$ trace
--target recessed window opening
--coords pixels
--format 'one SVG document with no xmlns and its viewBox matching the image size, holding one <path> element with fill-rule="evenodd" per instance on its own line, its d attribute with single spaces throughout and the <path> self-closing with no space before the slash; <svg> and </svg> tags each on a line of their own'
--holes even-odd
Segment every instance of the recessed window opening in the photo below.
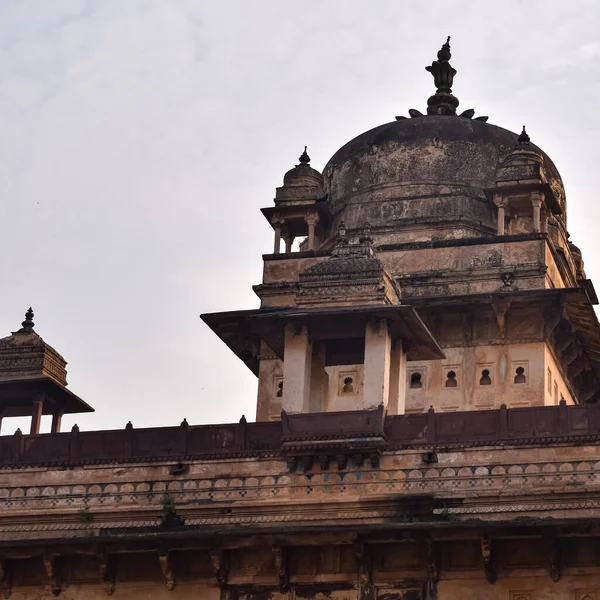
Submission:
<svg viewBox="0 0 600 600">
<path fill-rule="evenodd" d="M 352 377 L 345 377 L 343 381 L 343 385 L 342 392 L 345 393 L 354 393 L 354 382 Z"/>
<path fill-rule="evenodd" d="M 417 372 L 413 372 L 410 377 L 410 388 L 422 388 L 422 377 L 421 373 Z"/>
<path fill-rule="evenodd" d="M 283 380 L 280 380 L 277 384 L 277 388 L 276 397 L 282 397 L 283 393 Z"/>
<path fill-rule="evenodd" d="M 523 367 L 517 367 L 516 372 L 514 379 L 514 384 L 519 384 L 526 383 L 526 379 L 525 370 Z"/>
<path fill-rule="evenodd" d="M 552 373 L 549 367 L 547 370 L 547 389 L 549 394 L 553 393 L 552 392 Z"/>
<path fill-rule="evenodd" d="M 489 385 L 493 384 L 490 376 L 490 371 L 487 369 L 483 369 L 481 375 L 481 377 L 479 381 L 479 384 L 483 386 Z"/>
<path fill-rule="evenodd" d="M 447 378 L 445 383 L 445 387 L 449 388 L 453 388 L 457 387 L 458 384 L 456 379 L 456 375 L 455 371 L 451 370 L 447 373 Z"/>
</svg>

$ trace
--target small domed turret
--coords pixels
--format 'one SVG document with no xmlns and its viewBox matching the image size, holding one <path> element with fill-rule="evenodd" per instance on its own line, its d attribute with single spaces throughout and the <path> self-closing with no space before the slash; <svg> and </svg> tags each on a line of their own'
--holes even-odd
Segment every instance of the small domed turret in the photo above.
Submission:
<svg viewBox="0 0 600 600">
<path fill-rule="evenodd" d="M 306 145 L 303 152 L 299 159 L 299 164 L 287 172 L 284 176 L 284 185 L 276 189 L 275 205 L 288 204 L 296 204 L 313 203 L 323 198 L 324 194 L 324 190 L 323 177 L 320 172 L 310 167 L 310 158 L 307 152 Z"/>
<path fill-rule="evenodd" d="M 324 237 L 326 227 L 329 222 L 329 214 L 324 201 L 326 197 L 323 178 L 322 174 L 310 166 L 310 159 L 305 145 L 303 152 L 299 158 L 299 163 L 285 174 L 283 186 L 277 188 L 274 202 L 275 206 L 261 210 L 275 230 L 274 253 L 279 255 L 281 238 L 285 241 L 285 253 L 289 254 L 292 250 L 293 239 L 301 238 L 299 246 L 300 251 L 313 251 Z"/>
</svg>

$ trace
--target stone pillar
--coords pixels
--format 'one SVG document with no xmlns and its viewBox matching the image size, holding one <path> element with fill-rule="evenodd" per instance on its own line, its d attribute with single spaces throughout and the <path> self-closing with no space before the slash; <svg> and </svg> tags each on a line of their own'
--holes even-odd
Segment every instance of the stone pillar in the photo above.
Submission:
<svg viewBox="0 0 600 600">
<path fill-rule="evenodd" d="M 282 408 L 289 413 L 308 412 L 309 403 L 311 377 L 312 345 L 307 327 L 296 324 L 288 324 L 285 328 L 284 355 L 284 379 Z"/>
<path fill-rule="evenodd" d="M 310 390 L 308 406 L 308 412 L 324 412 L 326 409 L 325 405 L 328 387 L 328 375 L 325 369 L 325 347 L 321 344 L 318 349 L 313 348 L 313 352 L 311 364 L 311 373 Z"/>
<path fill-rule="evenodd" d="M 315 246 L 315 231 L 316 225 L 318 221 L 318 215 L 309 215 L 304 218 L 308 226 L 308 231 L 307 250 L 314 250 Z"/>
<path fill-rule="evenodd" d="M 505 209 L 504 205 L 500 205 L 499 207 L 498 205 L 498 226 L 497 231 L 498 235 L 504 235 L 505 231 Z"/>
<path fill-rule="evenodd" d="M 33 401 L 32 412 L 32 416 L 30 432 L 31 435 L 35 435 L 39 433 L 41 423 L 41 419 L 43 410 L 43 398 L 39 397 Z"/>
<path fill-rule="evenodd" d="M 281 224 L 277 223 L 275 226 L 274 230 L 275 234 L 274 243 L 274 254 L 279 254 L 280 252 L 281 240 Z"/>
<path fill-rule="evenodd" d="M 56 410 L 53 414 L 52 416 L 51 433 L 59 433 L 60 431 L 63 412 L 59 410 Z"/>
<path fill-rule="evenodd" d="M 533 209 L 533 232 L 541 232 L 541 207 L 543 195 L 538 192 L 531 192 L 531 198 Z"/>
<path fill-rule="evenodd" d="M 366 409 L 377 407 L 381 404 L 387 406 L 389 395 L 391 342 L 387 321 L 385 319 L 369 321 L 366 326 L 365 339 L 364 380 L 364 405 Z"/>
<path fill-rule="evenodd" d="M 292 250 L 293 237 L 291 235 L 287 234 L 284 236 L 285 246 L 285 252 L 286 254 L 290 254 Z"/>
<path fill-rule="evenodd" d="M 283 380 L 283 364 L 265 342 L 261 340 L 261 346 L 259 358 L 258 392 L 257 397 L 257 406 L 256 421 L 269 421 L 273 418 L 279 418 L 282 407 L 283 395 L 278 396 L 279 387 L 278 382 Z"/>
<path fill-rule="evenodd" d="M 389 393 L 388 410 L 389 414 L 404 414 L 405 410 L 406 380 L 407 375 L 406 370 L 406 355 L 401 339 L 396 339 L 392 346 L 390 361 L 390 376 Z"/>
<path fill-rule="evenodd" d="M 498 212 L 497 219 L 498 217 L 497 230 L 497 235 L 505 235 L 505 211 L 506 203 L 502 198 L 501 194 L 494 194 L 494 202 L 498 208 Z"/>
</svg>

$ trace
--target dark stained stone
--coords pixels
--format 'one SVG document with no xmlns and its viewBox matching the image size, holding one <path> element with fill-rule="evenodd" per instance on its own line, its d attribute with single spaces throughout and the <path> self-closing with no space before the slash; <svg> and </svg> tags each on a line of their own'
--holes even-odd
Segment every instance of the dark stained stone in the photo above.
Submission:
<svg viewBox="0 0 600 600">
<path fill-rule="evenodd" d="M 424 118 L 398 120 L 377 127 L 358 136 L 340 148 L 329 161 L 324 170 L 325 183 L 332 209 L 335 214 L 346 204 L 353 202 L 372 202 L 377 199 L 415 197 L 439 193 L 441 188 L 460 189 L 483 198 L 483 189 L 493 186 L 500 163 L 514 149 L 519 134 L 484 122 L 452 116 L 429 116 Z M 564 188 L 558 171 L 548 156 L 538 149 L 542 156 L 546 173 L 555 194 L 560 201 L 564 200 Z"/>
</svg>

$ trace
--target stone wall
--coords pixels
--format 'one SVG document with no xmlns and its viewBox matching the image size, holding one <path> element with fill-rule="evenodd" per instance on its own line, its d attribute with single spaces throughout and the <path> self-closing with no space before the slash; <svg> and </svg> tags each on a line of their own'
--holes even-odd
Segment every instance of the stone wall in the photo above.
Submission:
<svg viewBox="0 0 600 600">
<path fill-rule="evenodd" d="M 600 426 L 595 408 L 563 406 L 505 411 L 507 433 L 525 437 L 520 443 L 477 441 L 492 436 L 498 411 L 444 415 L 435 423 L 429 415 L 390 418 L 386 425 L 387 439 L 400 439 L 397 429 L 411 429 L 410 421 L 429 420 L 425 433 L 447 441 L 408 448 L 404 443 L 383 452 L 377 461 L 358 458 L 356 447 L 364 437 L 343 427 L 343 414 L 301 415 L 297 419 L 325 418 L 342 426 L 342 432 L 357 439 L 341 443 L 330 425 L 301 442 L 297 428 L 292 431 L 299 454 L 322 453 L 314 443 L 327 444 L 334 456 L 343 446 L 349 454 L 345 462 L 290 463 L 284 452 L 263 451 L 259 456 L 236 456 L 177 460 L 65 463 L 59 468 L 32 464 L 0 468 L 0 586 L 6 597 L 29 600 L 55 597 L 74 598 L 203 598 L 224 600 L 323 599 L 439 600 L 482 597 L 506 600 L 540 600 L 544 598 L 597 600 L 600 577 L 600 532 L 595 525 L 600 513 L 600 467 L 597 439 L 589 431 Z M 491 428 L 456 436 L 466 418 L 482 418 Z M 350 415 L 350 421 L 371 422 L 377 411 L 365 416 Z M 209 436 L 218 444 L 222 438 L 216 425 Z M 280 424 L 260 424 L 263 432 Z M 550 434 L 559 430 L 569 434 L 562 438 Z"/>
<path fill-rule="evenodd" d="M 446 360 L 437 361 L 411 362 L 408 367 L 408 379 L 406 413 L 422 412 L 432 406 L 437 410 L 447 411 L 495 409 L 504 403 L 509 407 L 538 406 L 556 404 L 563 398 L 571 405 L 573 400 L 563 379 L 562 373 L 545 343 L 520 344 L 445 348 Z M 415 373 L 419 374 L 418 382 L 421 387 L 411 387 L 410 381 Z M 451 381 L 449 373 L 455 374 Z M 456 383 L 454 387 L 447 386 Z"/>
</svg>

